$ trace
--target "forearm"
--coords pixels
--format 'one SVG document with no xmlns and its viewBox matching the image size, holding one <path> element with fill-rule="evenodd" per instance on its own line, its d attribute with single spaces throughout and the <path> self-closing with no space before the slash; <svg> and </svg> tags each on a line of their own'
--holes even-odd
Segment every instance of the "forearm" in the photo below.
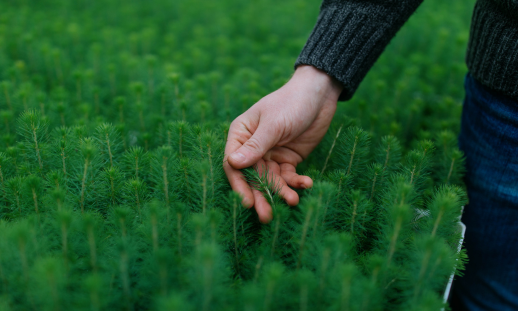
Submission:
<svg viewBox="0 0 518 311">
<path fill-rule="evenodd" d="M 423 0 L 365 0 L 361 1 L 347 0 L 324 0 L 317 23 L 314 28 L 294 67 L 304 64 L 311 65 L 324 71 L 342 84 L 343 90 L 340 96 L 340 100 L 347 100 L 352 96 L 363 78 L 396 33 L 421 3 Z"/>
</svg>

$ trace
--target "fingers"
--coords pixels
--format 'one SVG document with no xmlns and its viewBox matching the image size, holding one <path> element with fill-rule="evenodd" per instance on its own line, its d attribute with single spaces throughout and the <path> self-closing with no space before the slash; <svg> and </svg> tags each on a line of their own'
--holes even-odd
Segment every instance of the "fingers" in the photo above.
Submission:
<svg viewBox="0 0 518 311">
<path fill-rule="evenodd" d="M 241 204 L 247 208 L 253 207 L 254 203 L 254 196 L 250 188 L 243 175 L 240 171 L 233 168 L 229 165 L 228 161 L 224 161 L 223 166 L 228 179 L 231 186 L 233 190 L 240 194 L 242 198 Z"/>
<path fill-rule="evenodd" d="M 244 142 L 241 147 L 238 148 L 229 155 L 228 160 L 231 166 L 236 169 L 242 169 L 253 165 L 259 161 L 265 154 L 269 150 L 279 141 L 280 135 L 273 126 L 268 125 L 264 122 L 260 124 L 254 134 Z M 234 139 L 239 142 L 239 137 L 232 137 L 229 132 L 229 140 Z M 233 147 L 235 148 L 236 144 L 234 143 Z M 243 126 L 239 124 L 235 126 Z M 230 150 L 234 148 L 229 148 Z"/>
<path fill-rule="evenodd" d="M 283 177 L 282 179 L 280 167 L 278 163 L 273 161 L 266 161 L 266 165 L 269 171 L 269 176 L 270 181 L 278 184 L 281 189 L 279 194 L 286 202 L 290 206 L 296 206 L 299 202 L 299 196 L 295 191 L 288 187 L 286 182 Z"/>
<path fill-rule="evenodd" d="M 295 165 L 284 163 L 280 165 L 280 175 L 284 181 L 285 180 L 288 185 L 294 188 L 303 189 L 307 189 L 313 187 L 313 182 L 311 178 L 307 176 L 299 175 L 296 172 Z"/>
<path fill-rule="evenodd" d="M 272 210 L 270 205 L 267 201 L 266 199 L 260 191 L 253 189 L 255 190 L 252 190 L 254 197 L 255 201 L 254 206 L 258 215 L 260 222 L 265 224 L 270 222 L 272 218 Z"/>
</svg>

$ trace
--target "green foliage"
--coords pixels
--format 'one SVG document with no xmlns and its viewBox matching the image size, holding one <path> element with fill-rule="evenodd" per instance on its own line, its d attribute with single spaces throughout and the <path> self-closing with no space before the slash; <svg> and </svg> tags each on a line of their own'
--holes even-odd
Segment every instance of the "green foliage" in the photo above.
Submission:
<svg viewBox="0 0 518 311">
<path fill-rule="evenodd" d="M 280 196 L 280 182 L 264 167 L 244 169 L 244 178 L 272 204 L 272 222 L 260 225 L 254 210 L 241 207 L 241 196 L 231 191 L 222 166 L 229 123 L 265 95 L 285 84 L 292 73 L 292 66 L 316 20 L 320 1 L 310 2 L 298 0 L 241 2 L 236 0 L 122 1 L 6 1 L 0 12 L 0 240 L 0 310 L 438 310 L 443 307 L 442 292 L 454 267 L 458 276 L 466 260 L 465 251 L 457 252 L 460 235 L 456 223 L 467 200 L 462 183 L 464 157 L 457 145 L 462 95 L 463 61 L 472 1 L 437 1 L 425 3 L 387 48 L 350 102 L 338 104 L 334 120 L 322 142 L 297 169 L 314 179 L 313 189 L 297 190 L 301 204 L 289 208 Z"/>
</svg>

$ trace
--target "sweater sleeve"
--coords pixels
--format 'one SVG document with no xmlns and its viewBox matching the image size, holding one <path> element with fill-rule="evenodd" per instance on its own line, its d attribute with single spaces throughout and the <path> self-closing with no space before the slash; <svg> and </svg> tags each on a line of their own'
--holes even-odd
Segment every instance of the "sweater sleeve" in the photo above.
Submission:
<svg viewBox="0 0 518 311">
<path fill-rule="evenodd" d="M 311 65 L 324 71 L 338 80 L 344 87 L 339 99 L 343 101 L 350 99 L 369 70 L 396 33 L 421 3 L 423 0 L 323 0 L 317 22 L 309 38 L 295 64 L 295 68 L 302 64 Z"/>
</svg>

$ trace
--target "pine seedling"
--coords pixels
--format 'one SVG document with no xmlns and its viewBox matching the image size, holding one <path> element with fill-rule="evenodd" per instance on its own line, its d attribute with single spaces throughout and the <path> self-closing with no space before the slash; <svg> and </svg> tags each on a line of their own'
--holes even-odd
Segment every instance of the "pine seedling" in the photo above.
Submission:
<svg viewBox="0 0 518 311">
<path fill-rule="evenodd" d="M 90 181 L 94 177 L 95 168 L 97 160 L 97 155 L 98 149 L 92 138 L 86 138 L 81 141 L 80 148 L 82 159 L 81 158 L 80 170 L 78 173 L 80 180 L 81 185 L 79 199 L 80 208 L 82 213 L 84 213 L 87 196 L 87 187 Z"/>
<path fill-rule="evenodd" d="M 123 292 L 124 301 L 125 309 L 129 311 L 129 310 L 133 310 L 133 306 L 130 275 L 129 272 L 129 254 L 127 242 L 121 239 L 117 246 L 119 253 L 119 274 L 121 285 Z"/>
<path fill-rule="evenodd" d="M 431 164 L 430 162 L 432 154 L 434 150 L 434 144 L 430 141 L 424 140 L 419 143 L 418 149 L 410 151 L 406 156 L 402 163 L 401 170 L 408 180 L 410 184 L 414 185 L 417 190 L 421 190 L 421 188 L 428 175 Z"/>
<path fill-rule="evenodd" d="M 401 158 L 401 147 L 400 143 L 396 137 L 392 136 L 383 136 L 378 147 L 375 151 L 374 159 L 376 163 L 382 164 L 382 172 L 380 182 L 383 182 L 390 174 L 394 172 Z"/>
<path fill-rule="evenodd" d="M 145 182 L 139 179 L 132 178 L 127 181 L 124 185 L 122 190 L 124 202 L 137 210 L 140 220 L 142 217 L 142 208 L 144 204 L 148 201 L 149 197 L 149 193 L 148 188 Z"/>
<path fill-rule="evenodd" d="M 326 301 L 321 301 L 320 297 L 315 298 L 315 296 L 309 294 L 314 292 L 316 287 L 317 281 L 315 280 L 315 276 L 310 270 L 303 269 L 294 275 L 294 283 L 297 285 L 293 287 L 300 289 L 295 293 L 291 294 L 295 297 L 299 296 L 298 297 L 299 306 L 299 310 L 302 311 L 314 310 L 315 306 L 313 305 L 317 305 L 321 307 L 326 304 Z"/>
<path fill-rule="evenodd" d="M 190 204 L 194 201 L 194 194 L 192 188 L 194 184 L 194 170 L 192 162 L 186 157 L 180 159 L 179 164 L 179 171 L 176 175 L 176 182 L 174 183 L 178 185 L 178 192 L 179 198 L 182 202 Z"/>
<path fill-rule="evenodd" d="M 178 162 L 177 157 L 172 148 L 168 146 L 162 146 L 157 149 L 154 154 L 151 161 L 152 173 L 152 179 L 155 185 L 154 193 L 158 199 L 163 200 L 165 203 L 167 208 L 169 208 L 171 204 L 176 198 L 176 196 L 173 191 L 175 178 L 174 174 L 178 171 Z"/>
<path fill-rule="evenodd" d="M 263 307 L 263 303 L 262 299 L 264 295 L 263 294 L 264 289 L 255 283 L 247 283 L 243 285 L 243 286 L 240 292 L 242 299 L 242 304 L 243 310 L 248 311 L 260 311 Z"/>
<path fill-rule="evenodd" d="M 102 305 L 102 300 L 103 294 L 102 296 L 103 282 L 102 277 L 97 274 L 91 274 L 84 279 L 83 286 L 86 292 L 88 292 L 89 304 L 92 311 L 97 311 L 101 310 Z"/>
<path fill-rule="evenodd" d="M 14 115 L 12 110 L 3 110 L 1 111 L 0 112 L 0 118 L 3 119 L 5 126 L 5 130 L 7 134 L 9 134 L 11 130 L 11 125 L 10 127 L 11 119 L 12 121 Z"/>
<path fill-rule="evenodd" d="M 65 176 L 63 171 L 61 170 L 53 170 L 48 173 L 45 177 L 44 182 L 44 186 L 47 188 L 63 189 L 67 189 L 66 176 Z"/>
<path fill-rule="evenodd" d="M 76 88 L 76 98 L 77 102 L 81 102 L 82 100 L 82 84 L 83 76 L 84 76 L 83 72 L 79 70 L 75 70 L 72 74 L 73 79 L 75 80 Z"/>
<path fill-rule="evenodd" d="M 71 137 L 69 128 L 63 126 L 56 129 L 56 136 L 53 142 L 52 146 L 54 150 L 54 157 L 59 156 L 60 161 L 56 166 L 62 170 L 64 176 L 67 177 L 68 175 L 67 167 L 69 167 L 70 163 L 70 158 L 73 154 L 74 146 Z"/>
<path fill-rule="evenodd" d="M 342 233 L 332 233 L 324 238 L 319 252 L 316 257 L 317 261 L 315 262 L 316 274 L 318 278 L 318 285 L 317 296 L 319 303 L 329 300 L 329 297 L 325 297 L 328 292 L 327 290 L 330 286 L 334 286 L 335 277 L 338 273 L 337 268 L 347 262 L 352 262 L 353 258 L 355 244 L 351 235 Z"/>
<path fill-rule="evenodd" d="M 45 119 L 41 117 L 40 113 L 34 110 L 27 110 L 21 114 L 18 120 L 18 124 L 19 134 L 24 138 L 24 147 L 31 160 L 38 164 L 39 171 L 43 174 L 44 166 L 44 162 L 42 149 L 48 140 L 48 123 Z"/>
<path fill-rule="evenodd" d="M 90 267 L 94 273 L 97 273 L 99 265 L 98 262 L 98 250 L 97 231 L 99 226 L 99 222 L 98 215 L 88 212 L 83 214 L 82 221 L 82 226 L 84 231 L 86 235 L 87 243 L 89 251 L 89 263 Z"/>
<path fill-rule="evenodd" d="M 24 182 L 27 193 L 30 193 L 32 200 L 33 206 L 36 214 L 38 214 L 40 210 L 41 202 L 40 204 L 41 196 L 41 179 L 35 175 L 31 175 L 26 177 Z"/>
<path fill-rule="evenodd" d="M 385 173 L 384 173 L 382 164 L 378 163 L 371 163 L 367 168 L 366 173 L 363 177 L 361 182 L 363 190 L 367 193 L 368 199 L 375 203 L 381 194 L 381 189 L 383 189 L 383 182 Z"/>
<path fill-rule="evenodd" d="M 343 135 L 341 135 L 337 142 L 337 151 L 335 160 L 335 164 L 337 167 L 346 171 L 346 175 L 351 175 L 356 176 L 362 172 L 369 156 L 370 138 L 369 134 L 363 130 L 357 127 L 349 127 Z"/>
<path fill-rule="evenodd" d="M 60 260 L 54 257 L 47 257 L 36 260 L 31 272 L 31 280 L 30 285 L 32 293 L 28 293 L 35 296 L 35 303 L 40 307 L 47 310 L 61 310 L 63 307 L 64 298 L 62 296 L 65 291 L 65 275 Z"/>
<path fill-rule="evenodd" d="M 270 173 L 267 167 L 259 167 L 257 166 L 253 168 L 252 167 L 241 170 L 243 174 L 246 181 L 247 181 L 251 188 L 260 191 L 272 207 L 275 208 L 280 202 L 278 195 L 281 191 L 281 187 L 279 180 L 275 179 L 272 173 Z"/>
<path fill-rule="evenodd" d="M 340 283 L 340 295 L 339 295 L 336 303 L 338 306 L 338 310 L 343 311 L 349 310 L 353 310 L 354 290 L 353 279 L 357 280 L 358 274 L 357 267 L 353 264 L 350 263 L 346 264 L 341 264 L 339 269 Z"/>
<path fill-rule="evenodd" d="M 250 242 L 250 223 L 248 219 L 250 215 L 249 211 L 245 209 L 241 206 L 241 198 L 239 194 L 233 191 L 227 196 L 224 212 L 225 214 L 223 218 L 225 220 L 222 232 L 224 239 L 224 245 L 229 245 L 232 265 L 236 277 L 243 277 L 247 271 L 244 271 L 249 267 L 244 267 L 244 265 L 249 258 L 248 257 L 247 248 Z"/>
<path fill-rule="evenodd" d="M 112 207 L 121 204 L 122 193 L 124 185 L 125 177 L 123 173 L 119 167 L 115 166 L 104 170 L 100 172 L 97 185 L 97 193 L 99 201 L 98 200 L 99 206 L 110 206 Z"/>
<path fill-rule="evenodd" d="M 330 160 L 337 142 L 340 137 L 340 135 L 344 133 L 345 132 L 344 125 L 343 123 L 339 125 L 339 126 L 335 134 L 334 132 L 336 131 L 329 131 L 333 133 L 332 138 L 333 136 L 332 142 L 324 162 L 324 164 L 320 173 L 320 178 L 323 176 L 328 164 Z M 344 132 L 341 131 L 344 130 Z"/>
<path fill-rule="evenodd" d="M 188 138 L 189 126 L 187 122 L 181 121 L 176 121 L 168 124 L 166 131 L 166 139 L 167 145 L 178 151 L 179 158 L 185 157 L 187 151 L 189 151 L 185 149 L 186 145 L 185 141 L 187 136 Z"/>
<path fill-rule="evenodd" d="M 14 176 L 6 181 L 6 198 L 12 207 L 12 209 L 16 210 L 21 217 L 22 214 L 22 204 L 21 197 L 22 189 L 24 182 L 23 178 L 20 176 Z"/>
<path fill-rule="evenodd" d="M 275 262 L 264 268 L 264 274 L 263 281 L 265 289 L 265 294 L 263 306 L 263 310 L 268 311 L 272 309 L 272 305 L 271 305 L 274 300 L 274 296 L 276 288 L 281 278 L 284 273 L 285 267 L 279 263 Z"/>
<path fill-rule="evenodd" d="M 115 98 L 115 104 L 118 108 L 119 116 L 119 123 L 124 124 L 125 122 L 125 116 L 126 100 L 124 97 L 120 96 L 119 96 Z"/>
<path fill-rule="evenodd" d="M 439 132 L 436 137 L 436 144 L 438 149 L 437 151 L 441 154 L 446 156 L 447 155 L 454 149 L 457 147 L 457 139 L 455 135 L 452 131 L 446 130 Z"/>
<path fill-rule="evenodd" d="M 198 288 L 201 294 L 199 301 L 200 303 L 199 310 L 207 311 L 218 305 L 218 299 L 220 301 L 223 290 L 221 287 L 226 278 L 223 273 L 226 269 L 223 265 L 220 258 L 220 251 L 216 244 L 203 243 L 196 248 L 195 259 L 193 262 L 195 266 L 195 270 L 198 284 L 192 288 Z"/>
<path fill-rule="evenodd" d="M 199 165 L 198 170 L 195 194 L 198 198 L 199 205 L 201 205 L 200 210 L 204 216 L 212 203 L 209 199 L 208 194 L 210 185 L 209 183 L 210 165 L 207 160 L 203 160 Z"/>
<path fill-rule="evenodd" d="M 183 203 L 175 202 L 173 208 L 173 216 L 175 220 L 173 223 L 175 226 L 176 239 L 177 249 L 177 253 L 179 257 L 179 260 L 181 260 L 184 252 L 183 250 L 185 246 L 184 239 L 185 241 L 185 231 L 186 224 L 188 217 L 188 209 Z"/>
<path fill-rule="evenodd" d="M 15 173 L 18 173 L 19 168 L 18 167 L 18 162 L 19 162 L 18 158 L 20 154 L 20 148 L 17 146 L 11 146 L 6 149 L 6 155 L 12 159 L 12 163 Z"/>
<path fill-rule="evenodd" d="M 316 215 L 314 225 L 314 230 L 317 230 L 313 233 L 321 232 L 323 236 L 330 229 L 335 225 L 334 220 L 337 215 L 340 211 L 337 207 L 337 190 L 334 184 L 327 182 L 316 182 L 311 190 L 311 195 L 318 198 L 322 205 L 321 214 Z"/>
<path fill-rule="evenodd" d="M 48 196 L 46 199 L 47 206 L 55 206 L 55 210 L 59 212 L 59 211 L 63 210 L 64 207 L 66 202 L 65 200 L 66 198 L 66 194 L 65 190 L 58 188 L 56 188 L 51 191 L 48 192 Z"/>
<path fill-rule="evenodd" d="M 326 176 L 325 180 L 337 186 L 336 193 L 336 198 L 337 204 L 341 204 L 341 202 L 344 202 L 346 195 L 353 184 L 353 179 L 352 175 L 348 175 L 345 170 L 336 170 L 331 172 Z"/>
<path fill-rule="evenodd" d="M 341 217 L 342 221 L 342 226 L 341 230 L 350 234 L 357 240 L 364 239 L 367 229 L 366 225 L 370 222 L 372 216 L 371 216 L 370 212 L 372 208 L 372 203 L 365 196 L 360 190 L 352 190 L 347 197 L 347 207 L 343 209 Z"/>
<path fill-rule="evenodd" d="M 144 90 L 144 85 L 140 82 L 134 82 L 130 84 L 130 88 L 133 93 L 134 93 L 135 97 L 135 107 L 138 113 L 138 115 L 140 126 L 140 130 L 143 132 L 147 131 L 146 130 L 143 110 L 144 112 L 144 106 L 142 101 L 142 97 Z"/>
<path fill-rule="evenodd" d="M 19 263 L 22 269 L 22 275 L 25 283 L 24 287 L 26 287 L 30 273 L 29 272 L 29 257 L 27 251 L 27 246 L 31 239 L 32 239 L 28 221 L 24 221 L 15 223 L 11 230 L 12 234 L 11 239 L 17 250 L 19 257 Z"/>
<path fill-rule="evenodd" d="M 10 169 L 9 171 L 10 166 L 10 162 L 11 160 L 9 156 L 3 152 L 0 152 L 0 188 L 1 190 L 0 194 L 3 198 L 5 195 L 6 191 L 5 187 L 5 183 L 7 178 L 10 174 Z"/>
<path fill-rule="evenodd" d="M 177 73 L 171 73 L 167 75 L 167 78 L 169 81 L 173 86 L 173 90 L 175 97 L 175 103 L 178 103 L 179 101 L 179 85 L 180 75 Z"/>
<path fill-rule="evenodd" d="M 454 265 L 454 257 L 449 247 L 439 239 L 431 237 L 420 237 L 415 240 L 415 244 L 416 250 L 409 262 L 410 278 L 410 282 L 411 286 L 408 290 L 411 297 L 410 301 L 417 302 L 419 297 L 423 294 L 423 291 L 427 289 L 432 290 L 440 290 L 447 281 L 448 275 L 452 273 L 451 269 Z"/>
<path fill-rule="evenodd" d="M 319 228 L 314 226 L 319 224 L 319 215 L 322 209 L 322 203 L 315 196 L 310 197 L 301 204 L 301 212 L 302 221 L 299 227 L 295 230 L 294 235 L 298 242 L 298 251 L 296 265 L 296 269 L 299 270 L 307 260 L 304 259 L 309 258 L 307 254 L 312 252 L 313 245 L 321 236 L 317 234 Z"/>
<path fill-rule="evenodd" d="M 0 81 L 0 86 L 2 90 L 3 95 L 8 108 L 8 109 L 12 111 L 13 109 L 11 101 L 11 95 L 10 95 L 12 91 L 11 88 L 12 88 L 12 84 L 8 81 L 2 81 L 1 83 Z"/>
<path fill-rule="evenodd" d="M 147 154 L 142 147 L 136 146 L 138 147 L 132 147 L 124 153 L 123 158 L 123 167 L 125 171 L 129 171 L 130 175 L 127 177 L 131 177 L 137 180 L 142 179 L 146 180 L 146 176 L 143 171 L 146 166 L 148 166 L 149 159 Z"/>
<path fill-rule="evenodd" d="M 457 225 L 461 215 L 462 203 L 461 198 L 458 193 L 460 189 L 456 189 L 450 186 L 442 186 L 435 191 L 435 193 L 428 206 L 430 212 L 430 216 L 425 223 L 426 231 L 429 232 L 432 237 L 441 237 L 449 241 L 454 236 L 458 229 Z"/>
<path fill-rule="evenodd" d="M 456 147 L 450 149 L 447 153 L 443 155 L 439 163 L 439 167 L 437 170 L 436 175 L 438 180 L 445 184 L 461 184 L 465 171 L 465 160 L 463 152 Z"/>
<path fill-rule="evenodd" d="M 103 164 L 105 163 L 109 163 L 109 167 L 113 168 L 116 163 L 117 163 L 119 154 L 122 148 L 121 142 L 120 135 L 117 130 L 114 126 L 108 123 L 103 123 L 96 128 L 96 139 L 100 147 L 100 151 Z"/>
<path fill-rule="evenodd" d="M 69 238 L 70 228 L 72 221 L 72 212 L 68 210 L 62 209 L 57 211 L 56 218 L 58 227 L 60 228 L 61 234 L 61 246 L 64 265 L 66 271 L 68 271 L 69 263 Z"/>
<path fill-rule="evenodd" d="M 409 224 L 412 212 L 410 206 L 415 198 L 414 186 L 405 179 L 407 178 L 400 175 L 395 175 L 391 181 L 392 185 L 388 190 L 384 200 L 384 206 L 386 214 L 386 222 L 381 225 L 381 229 L 378 248 L 383 252 L 386 252 L 386 266 L 390 267 L 393 263 L 394 256 L 403 245 L 404 241 L 409 238 L 411 232 Z"/>
</svg>

